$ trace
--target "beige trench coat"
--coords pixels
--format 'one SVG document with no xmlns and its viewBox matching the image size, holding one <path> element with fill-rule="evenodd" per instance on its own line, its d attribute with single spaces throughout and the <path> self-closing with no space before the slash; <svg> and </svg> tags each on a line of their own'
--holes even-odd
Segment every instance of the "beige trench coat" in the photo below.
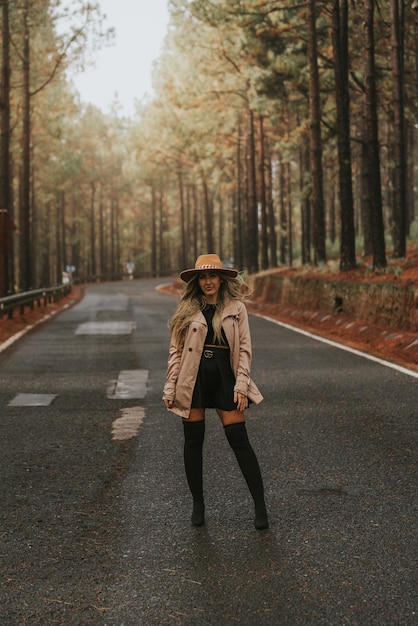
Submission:
<svg viewBox="0 0 418 626">
<path fill-rule="evenodd" d="M 193 393 L 207 331 L 207 324 L 203 314 L 200 310 L 192 320 L 186 333 L 183 350 L 179 351 L 172 338 L 170 344 L 166 380 L 163 393 L 163 400 L 170 399 L 174 401 L 171 411 L 186 419 L 189 417 Z M 236 380 L 234 390 L 247 396 L 253 403 L 258 404 L 264 398 L 250 377 L 250 372 L 252 353 L 250 332 L 246 307 L 240 300 L 230 300 L 224 308 L 222 325 L 230 348 L 231 366 Z"/>
</svg>

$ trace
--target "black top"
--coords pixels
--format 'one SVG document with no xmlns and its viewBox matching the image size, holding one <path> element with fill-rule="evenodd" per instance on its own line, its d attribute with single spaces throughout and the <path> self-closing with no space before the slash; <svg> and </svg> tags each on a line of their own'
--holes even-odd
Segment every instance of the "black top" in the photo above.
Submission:
<svg viewBox="0 0 418 626">
<path fill-rule="evenodd" d="M 219 341 L 215 340 L 213 326 L 213 319 L 216 309 L 216 304 L 207 304 L 203 310 L 203 314 L 206 320 L 208 327 L 207 336 L 206 334 L 205 344 L 212 345 L 222 345 L 229 346 L 223 328 L 222 329 L 222 336 L 224 340 L 224 344 L 219 344 Z"/>
</svg>

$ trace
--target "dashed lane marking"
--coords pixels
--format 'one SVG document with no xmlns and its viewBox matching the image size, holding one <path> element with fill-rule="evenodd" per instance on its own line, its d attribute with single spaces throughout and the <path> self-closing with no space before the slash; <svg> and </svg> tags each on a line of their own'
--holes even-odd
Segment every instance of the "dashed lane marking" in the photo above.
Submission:
<svg viewBox="0 0 418 626">
<path fill-rule="evenodd" d="M 129 439 L 137 435 L 145 417 L 145 411 L 143 407 L 138 406 L 122 409 L 119 411 L 121 416 L 114 421 L 112 427 L 112 440 L 119 441 Z"/>
<path fill-rule="evenodd" d="M 35 407 L 40 407 L 49 406 L 54 400 L 58 396 L 55 394 L 32 394 L 22 393 L 17 395 L 14 399 L 9 402 L 9 406 L 15 406 L 26 407 L 30 406 Z"/>
<path fill-rule="evenodd" d="M 141 370 L 122 370 L 119 374 L 118 379 L 109 383 L 107 394 L 107 398 L 112 399 L 141 399 L 145 397 L 147 390 L 146 384 L 148 379 L 149 371 L 147 370 Z"/>
<path fill-rule="evenodd" d="M 135 322 L 129 321 L 123 321 L 101 322 L 93 321 L 83 323 L 78 326 L 75 332 L 76 335 L 130 335 L 135 327 Z"/>
<path fill-rule="evenodd" d="M 145 398 L 147 391 L 147 382 L 149 374 L 149 370 L 122 370 L 119 374 L 117 380 L 110 381 L 107 391 L 107 399 L 141 399 Z M 54 401 L 58 394 L 19 393 L 8 404 L 9 406 L 22 407 L 37 407 L 48 406 Z"/>
</svg>

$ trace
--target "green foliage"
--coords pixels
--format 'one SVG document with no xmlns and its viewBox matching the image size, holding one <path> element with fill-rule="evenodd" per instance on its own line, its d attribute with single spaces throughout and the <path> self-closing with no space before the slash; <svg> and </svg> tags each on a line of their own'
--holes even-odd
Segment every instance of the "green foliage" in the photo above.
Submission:
<svg viewBox="0 0 418 626">
<path fill-rule="evenodd" d="M 307 48 L 306 5 L 293 0 L 282 3 L 271 0 L 170 0 L 171 26 L 153 74 L 155 96 L 139 105 L 135 120 L 120 119 L 116 109 L 109 116 L 79 103 L 66 73 L 69 64 L 80 68 L 93 57 L 96 46 L 111 43 L 112 35 L 95 3 L 46 1 L 34 3 L 32 67 L 32 162 L 34 205 L 40 230 L 35 233 L 37 255 L 43 254 L 43 237 L 50 237 L 50 263 L 57 277 L 63 264 L 76 264 L 80 274 L 88 275 L 96 264 L 98 275 L 118 274 L 130 256 L 146 272 L 160 273 L 178 267 L 184 245 L 192 263 L 195 252 L 206 251 L 211 229 L 214 249 L 224 257 L 240 259 L 240 251 L 249 247 L 246 232 L 250 214 L 252 178 L 255 174 L 261 257 L 263 250 L 262 182 L 264 173 L 266 202 L 273 218 L 266 227 L 267 237 L 276 236 L 276 243 L 269 241 L 268 264 L 273 264 L 272 247 L 284 246 L 289 257 L 289 236 L 292 232 L 292 263 L 301 264 L 306 251 L 301 238 L 312 239 L 312 214 L 309 234 L 302 219 L 312 192 L 309 152 L 310 123 Z M 316 2 L 325 198 L 334 197 L 336 240 L 325 245 L 328 260 L 339 264 L 341 223 L 338 190 L 338 136 L 332 42 L 332 6 Z M 363 250 L 364 184 L 362 153 L 364 121 L 364 52 L 362 3 L 350 3 L 349 23 L 350 61 L 350 124 L 357 232 L 356 250 Z M 379 4 L 375 26 L 378 97 L 387 247 L 391 246 L 393 151 L 393 93 L 390 60 L 390 21 L 389 0 Z M 21 71 L 22 25 L 17 5 L 12 4 L 13 49 L 12 148 L 14 162 L 19 164 L 22 129 Z M 416 71 L 413 15 L 405 11 L 405 115 L 411 124 L 415 117 Z M 418 219 L 410 224 L 409 243 L 418 242 Z M 279 163 L 289 164 L 290 181 L 281 180 Z M 20 190 L 16 171 L 12 182 L 16 199 Z M 413 168 L 417 154 L 409 154 L 409 163 Z M 396 274 L 401 268 L 391 264 L 390 271 Z M 67 19 L 68 29 L 62 29 L 63 18 Z M 251 141 L 255 148 L 251 165 Z M 327 229 L 331 220 L 327 206 Z M 264 137 L 261 142 L 261 119 Z"/>
</svg>

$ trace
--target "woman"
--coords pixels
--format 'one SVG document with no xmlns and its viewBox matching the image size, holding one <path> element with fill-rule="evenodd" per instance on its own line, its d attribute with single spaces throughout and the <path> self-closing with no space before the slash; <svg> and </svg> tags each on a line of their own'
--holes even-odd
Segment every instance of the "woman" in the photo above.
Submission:
<svg viewBox="0 0 418 626">
<path fill-rule="evenodd" d="M 253 499 L 255 507 L 255 527 L 260 530 L 268 528 L 268 520 L 264 497 L 263 483 L 257 458 L 248 439 L 245 422 L 244 412 L 250 401 L 258 404 L 264 398 L 250 378 L 251 342 L 247 311 L 244 304 L 243 283 L 238 277 L 238 270 L 225 268 L 216 254 L 207 254 L 198 257 L 194 268 L 182 271 L 180 277 L 188 284 L 171 322 L 171 336 L 166 381 L 163 394 L 163 400 L 167 408 L 183 418 L 184 438 L 184 459 L 186 476 L 193 499 L 192 523 L 198 527 L 204 524 L 204 501 L 202 479 L 202 451 L 205 429 L 205 408 L 215 408 L 222 422 L 227 439 L 234 452 Z"/>
</svg>

